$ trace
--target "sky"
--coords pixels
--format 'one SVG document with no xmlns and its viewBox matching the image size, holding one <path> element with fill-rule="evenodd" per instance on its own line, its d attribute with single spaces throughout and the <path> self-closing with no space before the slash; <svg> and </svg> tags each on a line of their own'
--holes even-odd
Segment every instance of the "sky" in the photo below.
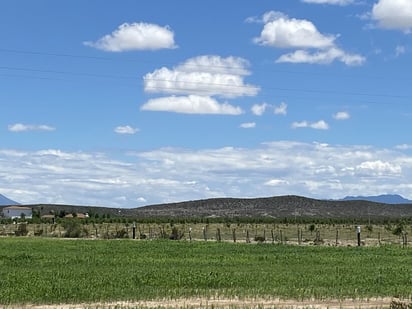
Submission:
<svg viewBox="0 0 412 309">
<path fill-rule="evenodd" d="M 412 19 L 412 0 L 211 0 L 205 1 L 167 0 L 87 0 L 1 0 L 0 5 L 0 193 L 23 204 L 50 203 L 132 208 L 152 204 L 221 197 L 263 197 L 283 195 L 297 195 L 322 199 L 338 199 L 350 195 L 398 194 L 412 199 Z"/>
</svg>

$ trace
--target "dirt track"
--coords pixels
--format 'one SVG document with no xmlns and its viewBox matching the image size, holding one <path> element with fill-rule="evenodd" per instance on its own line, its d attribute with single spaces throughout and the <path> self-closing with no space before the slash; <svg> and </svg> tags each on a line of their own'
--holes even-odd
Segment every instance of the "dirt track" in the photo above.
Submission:
<svg viewBox="0 0 412 309">
<path fill-rule="evenodd" d="M 238 308 L 327 308 L 331 309 L 344 308 L 389 308 L 393 298 L 357 299 L 335 300 L 310 300 L 302 301 L 278 299 L 206 299 L 194 298 L 192 299 L 162 300 L 134 302 L 115 302 L 101 303 L 79 304 L 42 305 L 7 306 L 8 309 L 16 308 L 33 309 L 83 309 L 87 308 L 91 309 L 115 308 L 167 308 Z M 409 301 L 404 303 L 409 305 Z"/>
</svg>

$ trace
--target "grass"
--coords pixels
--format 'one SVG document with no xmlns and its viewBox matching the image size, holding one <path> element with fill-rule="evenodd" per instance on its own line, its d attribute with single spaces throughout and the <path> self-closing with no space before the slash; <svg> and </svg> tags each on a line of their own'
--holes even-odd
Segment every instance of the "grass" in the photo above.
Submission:
<svg viewBox="0 0 412 309">
<path fill-rule="evenodd" d="M 190 297 L 249 297 L 306 299 L 392 297 L 411 298 L 412 274 L 412 248 L 401 248 L 397 246 L 367 247 L 342 247 L 290 246 L 266 244 L 243 244 L 208 242 L 108 240 L 67 240 L 36 238 L 1 238 L 0 243 L 0 304 L 5 305 L 30 303 L 37 304 L 124 301 Z"/>
</svg>

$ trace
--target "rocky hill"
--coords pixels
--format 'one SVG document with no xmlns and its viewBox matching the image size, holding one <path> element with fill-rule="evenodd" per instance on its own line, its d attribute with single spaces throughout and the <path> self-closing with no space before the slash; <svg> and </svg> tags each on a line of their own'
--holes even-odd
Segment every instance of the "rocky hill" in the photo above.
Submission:
<svg viewBox="0 0 412 309">
<path fill-rule="evenodd" d="M 412 204 L 385 204 L 361 200 L 345 201 L 334 201 L 320 200 L 297 196 L 276 196 L 278 197 L 258 198 L 249 199 L 229 198 L 210 199 L 149 206 L 134 209 L 130 211 L 139 217 L 252 217 L 291 218 L 295 217 L 310 218 L 369 218 L 373 219 L 407 217 L 412 217 Z"/>
<path fill-rule="evenodd" d="M 48 204 L 26 205 L 41 212 L 41 214 L 58 213 L 62 211 L 69 213 L 73 212 L 106 215 L 113 217 L 146 218 L 223 218 L 228 217 L 233 218 L 237 217 L 242 218 L 315 218 L 354 219 L 364 219 L 405 218 L 412 218 L 412 204 L 388 204 L 359 200 L 338 201 L 332 200 L 321 200 L 289 195 L 263 198 L 219 198 L 163 204 L 134 208 L 117 208 L 82 206 Z"/>
</svg>

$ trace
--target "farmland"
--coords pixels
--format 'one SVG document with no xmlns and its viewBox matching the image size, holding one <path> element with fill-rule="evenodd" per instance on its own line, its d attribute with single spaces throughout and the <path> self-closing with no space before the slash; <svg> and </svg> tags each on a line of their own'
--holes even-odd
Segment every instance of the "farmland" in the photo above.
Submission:
<svg viewBox="0 0 412 309">
<path fill-rule="evenodd" d="M 100 302 L 203 298 L 256 298 L 267 299 L 279 297 L 286 299 L 332 299 L 390 297 L 411 298 L 412 272 L 412 248 L 403 248 L 399 246 L 347 247 L 274 245 L 270 243 L 253 245 L 242 243 L 190 241 L 149 240 L 66 240 L 43 238 L 13 238 L 1 238 L 0 245 L 0 299 L 2 305 L 31 304 L 88 303 Z"/>
</svg>

